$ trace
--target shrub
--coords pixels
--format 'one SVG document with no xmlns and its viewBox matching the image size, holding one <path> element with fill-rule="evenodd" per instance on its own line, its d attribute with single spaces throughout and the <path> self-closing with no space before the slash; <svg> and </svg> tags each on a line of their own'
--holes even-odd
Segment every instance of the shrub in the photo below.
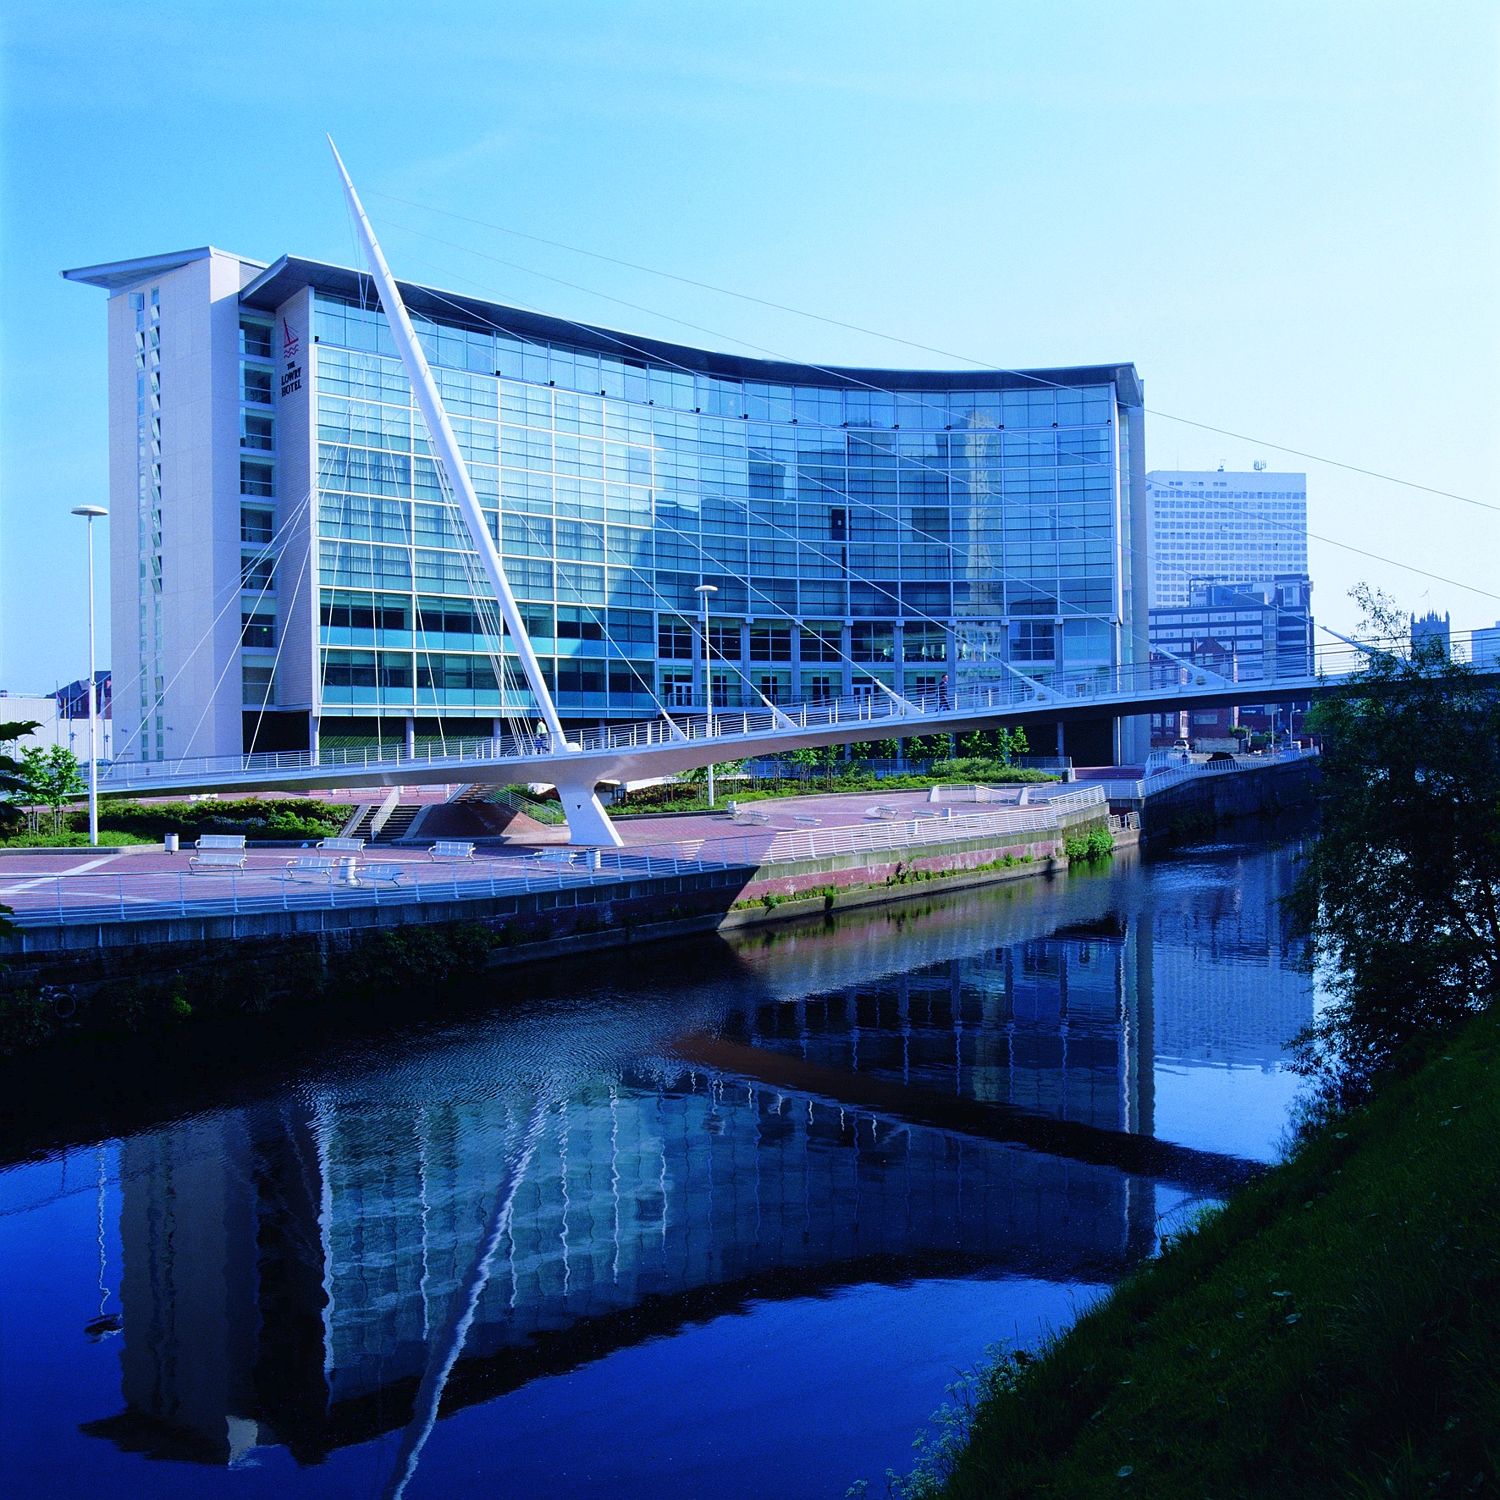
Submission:
<svg viewBox="0 0 1500 1500">
<path fill-rule="evenodd" d="M 170 831 L 189 837 L 215 833 L 241 833 L 250 839 L 284 839 L 317 838 L 336 835 L 352 814 L 352 807 L 309 798 L 260 799 L 249 798 L 225 801 L 143 803 L 127 800 L 103 799 L 100 804 L 100 828 L 135 836 L 137 841 L 154 841 Z M 74 813 L 69 822 L 77 829 L 81 814 Z"/>
<path fill-rule="evenodd" d="M 1108 827 L 1101 823 L 1086 829 L 1081 829 L 1064 836 L 1064 852 L 1070 862 L 1085 862 L 1110 857 L 1114 848 L 1113 836 Z"/>
</svg>

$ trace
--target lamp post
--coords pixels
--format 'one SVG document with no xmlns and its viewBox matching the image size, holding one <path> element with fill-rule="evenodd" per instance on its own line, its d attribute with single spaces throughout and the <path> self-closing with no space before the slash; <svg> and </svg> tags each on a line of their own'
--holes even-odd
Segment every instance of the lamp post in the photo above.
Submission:
<svg viewBox="0 0 1500 1500">
<path fill-rule="evenodd" d="M 107 508 L 96 505 L 73 507 L 72 514 L 84 517 L 87 523 L 87 567 L 89 660 L 87 689 L 88 697 L 89 737 L 88 816 L 90 846 L 97 846 L 99 841 L 98 818 L 98 745 L 95 639 L 94 557 L 92 535 L 93 520 L 107 516 Z"/>
<path fill-rule="evenodd" d="M 708 621 L 709 598 L 718 591 L 717 586 L 705 583 L 696 586 L 695 591 L 700 597 L 700 621 L 702 633 L 702 660 L 704 679 L 704 692 L 707 715 L 707 726 L 709 737 L 713 736 L 713 709 L 711 663 L 709 648 Z M 707 770 L 707 799 L 710 810 L 715 804 L 714 763 L 710 761 Z"/>
</svg>

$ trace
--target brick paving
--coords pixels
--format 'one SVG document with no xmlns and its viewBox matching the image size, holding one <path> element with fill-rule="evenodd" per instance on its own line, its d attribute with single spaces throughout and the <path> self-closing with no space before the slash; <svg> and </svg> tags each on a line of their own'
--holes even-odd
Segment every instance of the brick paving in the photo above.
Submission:
<svg viewBox="0 0 1500 1500">
<path fill-rule="evenodd" d="M 299 847 L 259 848 L 251 844 L 243 872 L 192 872 L 188 847 L 171 856 L 155 845 L 119 848 L 0 851 L 0 901 L 20 912 L 66 911 L 70 908 L 111 902 L 124 908 L 162 902 L 224 901 L 233 888 L 245 897 L 275 897 L 284 892 L 309 897 L 329 884 L 323 877 L 289 882 L 281 877 Z M 745 803 L 756 821 L 737 821 L 726 811 L 624 818 L 617 822 L 628 855 L 633 851 L 678 852 L 683 856 L 759 863 L 777 833 L 845 828 L 938 815 L 943 805 L 966 811 L 978 810 L 974 801 L 950 800 L 933 805 L 926 790 L 877 790 L 831 793 Z M 481 841 L 473 862 L 435 863 L 424 846 L 367 846 L 363 861 L 400 864 L 405 885 L 439 886 L 473 878 L 505 880 L 564 872 L 555 843 L 564 831 L 534 828 L 532 843 L 523 835 Z M 1031 789 L 1032 801 L 1067 789 L 1041 784 Z M 1004 803 L 983 805 L 1016 805 L 1021 789 L 1016 787 Z M 368 800 L 367 795 L 350 794 L 349 800 Z M 582 854 L 576 872 L 586 869 Z M 69 877 L 61 887 L 56 877 Z"/>
</svg>

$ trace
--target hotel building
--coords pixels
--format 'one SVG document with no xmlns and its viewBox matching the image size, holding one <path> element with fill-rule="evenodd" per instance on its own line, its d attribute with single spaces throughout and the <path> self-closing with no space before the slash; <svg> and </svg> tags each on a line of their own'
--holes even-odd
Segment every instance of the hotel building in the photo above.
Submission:
<svg viewBox="0 0 1500 1500">
<path fill-rule="evenodd" d="M 706 633 L 713 702 L 720 708 L 881 692 L 932 692 L 941 681 L 1040 679 L 1146 660 L 1146 516 L 1140 380 L 1129 363 L 1010 373 L 830 369 L 704 352 L 406 283 L 401 286 L 566 726 L 648 718 L 705 702 L 699 585 L 714 585 Z M 115 753 L 144 759 L 487 736 L 535 712 L 468 539 L 450 504 L 369 278 L 354 270 L 286 257 L 268 266 L 209 247 L 64 272 L 108 293 Z M 1068 726 L 1073 753 L 1118 759 L 1119 734 L 1108 721 Z"/>
</svg>

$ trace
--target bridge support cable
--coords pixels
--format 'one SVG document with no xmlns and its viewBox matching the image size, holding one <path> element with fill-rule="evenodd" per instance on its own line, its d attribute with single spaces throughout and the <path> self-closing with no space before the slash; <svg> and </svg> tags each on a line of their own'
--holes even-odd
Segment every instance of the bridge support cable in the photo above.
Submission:
<svg viewBox="0 0 1500 1500">
<path fill-rule="evenodd" d="M 1228 680 L 1209 668 L 1196 663 L 1189 663 L 1160 647 L 1151 645 L 1147 636 L 1136 630 L 1131 633 L 1131 638 L 1142 655 L 1132 662 L 1119 662 L 1114 665 L 1115 674 L 1119 676 L 1128 666 L 1149 666 L 1150 655 L 1153 651 L 1212 680 L 1227 684 Z M 899 528 L 905 524 L 898 513 L 886 511 L 864 500 L 856 501 L 854 497 L 809 474 L 805 474 L 799 469 L 799 482 L 810 482 L 853 509 L 865 510 L 873 517 L 889 520 Z M 816 369 L 843 383 L 894 397 L 895 392 L 844 372 L 811 365 Z M 903 466 L 931 473 L 947 481 L 952 478 L 950 470 L 939 468 L 920 459 L 895 454 L 897 471 Z M 1054 601 L 1058 613 L 1074 615 L 1078 618 L 1114 624 L 1112 616 L 1082 609 L 1059 598 Z M 1096 534 L 1101 528 L 1065 521 L 1054 515 L 1053 522 L 1058 528 L 1080 533 L 1086 541 L 1099 540 Z M 1301 611 L 1287 610 L 1291 615 L 1347 644 L 1354 644 Z M 940 547 L 955 557 L 963 557 L 963 549 L 955 543 L 931 536 L 919 545 Z M 1134 559 L 1135 550 L 1124 536 L 1111 534 L 1110 544 L 1116 546 L 1122 559 Z M 528 345 L 537 343 L 491 319 L 481 317 L 479 321 Z M 806 540 L 759 517 L 752 517 L 756 524 L 768 525 L 792 539 L 794 544 L 804 547 L 809 545 Z M 1107 467 L 1113 472 L 1114 460 L 1103 461 L 1078 455 L 1077 467 Z M 623 348 L 645 353 L 626 340 L 592 328 L 591 333 L 602 336 Z M 945 630 L 951 628 L 948 623 L 907 607 L 902 613 L 913 613 Z M 997 572 L 1000 579 L 1030 582 L 1021 575 L 1000 567 Z M 825 423 L 810 424 L 845 439 L 848 429 L 834 427 Z M 687 367 L 663 357 L 656 351 L 650 356 L 671 367 L 690 373 Z M 902 393 L 920 406 L 939 411 L 932 403 L 922 401 L 917 393 Z M 884 693 L 897 697 L 889 687 L 873 674 L 869 674 Z M 1280 676 L 1272 663 L 1272 670 L 1265 672 L 1264 681 L 1273 682 Z M 749 503 L 736 501 L 725 495 L 727 503 L 742 503 L 749 514 Z M 561 319 L 581 329 L 587 326 L 568 319 Z M 451 299 L 435 294 L 441 300 L 458 307 Z M 658 516 L 654 517 L 657 525 L 669 525 Z M 693 539 L 690 534 L 675 528 L 679 534 Z M 1229 504 L 1220 497 L 1211 496 L 1222 504 Z M 865 582 L 875 586 L 872 580 L 861 578 Z M 1113 533 L 1114 526 L 1112 521 L 1108 529 Z M 1258 679 L 1246 679 L 1248 685 Z M 698 549 L 708 556 L 706 549 Z"/>
<path fill-rule="evenodd" d="M 353 184 L 330 137 L 329 143 L 363 249 L 379 292 L 385 315 L 427 428 L 434 454 L 454 491 L 476 551 L 484 567 L 536 702 L 554 751 L 575 752 L 578 748 L 566 735 L 473 484 L 426 359 L 398 289 Z M 570 833 L 587 833 L 596 841 L 618 848 L 623 842 L 599 800 L 595 787 L 583 772 L 559 790 L 569 814 Z"/>
<path fill-rule="evenodd" d="M 416 1470 L 422 1451 L 436 1423 L 444 1390 L 464 1347 L 501 1242 L 510 1229 L 517 1195 L 535 1153 L 552 1099 L 550 1089 L 538 1094 L 515 1154 L 504 1164 L 491 1211 L 485 1222 L 469 1266 L 452 1293 L 447 1315 L 428 1351 L 427 1362 L 414 1399 L 412 1416 L 403 1432 L 385 1495 L 388 1500 L 400 1500 Z"/>
<path fill-rule="evenodd" d="M 551 693 L 538 661 L 485 517 L 431 372 L 398 289 L 341 157 L 330 138 L 329 142 L 363 250 L 381 298 L 382 306 L 426 426 L 433 450 L 457 496 L 464 521 L 494 591 L 507 629 L 514 640 L 525 674 L 553 744 L 561 750 L 568 745 Z"/>
<path fill-rule="evenodd" d="M 1279 522 L 1266 517 L 1267 524 L 1305 535 L 1324 543 L 1378 561 L 1386 563 L 1434 580 L 1444 582 L 1490 598 L 1500 599 L 1500 595 L 1420 569 L 1396 559 L 1373 553 L 1330 537 L 1308 531 L 1305 527 L 1299 528 L 1287 522 Z M 827 375 L 841 384 L 867 390 L 874 393 L 893 396 L 897 394 L 890 389 L 861 378 L 851 372 L 818 365 L 798 357 L 794 362 Z M 587 330 L 592 336 L 603 337 L 625 349 L 648 355 L 653 360 L 689 373 L 693 373 L 683 366 L 662 357 L 659 351 L 646 351 L 627 340 L 597 328 L 579 323 L 575 320 L 563 318 L 558 321 L 570 322 L 576 327 Z M 779 359 L 791 359 L 792 357 L 773 349 L 757 345 L 711 329 L 704 328 L 699 325 L 683 323 L 685 321 L 649 308 L 642 308 L 638 304 L 624 303 L 624 305 L 636 308 L 684 325 L 718 338 L 723 338 Z M 1327 627 L 1312 617 L 1299 611 L 1287 611 L 1294 616 L 1302 618 L 1316 630 L 1322 630 L 1334 638 L 1363 651 L 1363 647 Z M 1025 371 L 1011 371 L 1000 368 L 998 373 L 1007 373 L 1021 375 L 1033 380 L 1038 384 L 1061 389 L 1066 389 L 1061 383 L 1052 381 Z M 946 409 L 938 408 L 930 402 L 921 401 L 919 393 L 902 391 L 900 396 L 913 404 L 947 415 Z M 1114 461 L 1093 459 L 1079 455 L 1077 467 L 1109 467 L 1113 471 Z M 941 476 L 948 477 L 948 470 L 939 469 L 915 459 L 898 458 L 898 463 L 908 463 L 915 467 L 928 470 Z M 493 327 L 527 343 L 535 343 L 489 319 L 481 319 Z M 1133 557 L 1134 550 L 1122 535 L 1117 541 L 1123 557 Z M 1055 518 L 1056 525 L 1087 534 L 1087 528 Z M 832 427 L 828 424 L 820 423 L 809 424 L 842 436 L 846 435 L 846 429 Z M 1137 632 L 1131 637 L 1148 651 L 1160 648 L 1151 648 L 1147 637 Z M 591 288 L 577 287 L 575 283 L 565 282 L 561 284 L 575 287 L 591 294 L 601 296 L 610 301 L 619 301 L 622 299 L 610 298 L 605 294 L 592 292 Z M 839 494 L 848 504 L 853 505 L 853 499 L 830 486 L 819 485 L 835 494 Z M 1106 619 L 1109 618 L 1086 611 L 1078 610 L 1079 618 Z M 1226 498 L 1209 494 L 1209 498 L 1224 506 L 1232 504 Z M 459 276 L 460 280 L 468 281 L 477 286 L 483 285 L 471 277 Z M 407 232 L 415 233 L 425 238 L 437 238 L 409 228 Z M 873 514 L 881 514 L 876 507 L 864 505 Z M 533 272 L 544 279 L 557 280 L 540 273 Z M 495 257 L 483 256 L 483 252 L 472 252 L 488 259 L 499 259 Z M 1276 673 L 1268 676 L 1267 681 L 1276 681 Z M 1142 407 L 1138 409 L 1146 413 L 1149 409 Z M 946 545 L 952 548 L 953 544 L 936 543 L 939 545 Z M 1452 496 L 1452 498 L 1468 499 L 1468 497 Z M 441 296 L 438 300 L 452 301 Z M 808 476 L 799 474 L 799 477 L 812 479 Z M 1336 462 L 1331 460 L 1317 460 L 1331 463 Z M 1406 481 L 1394 480 L 1398 483 L 1409 483 Z M 1188 419 L 1168 418 L 1174 420 L 1186 420 Z M 500 264 L 511 264 L 499 260 Z M 1060 609 L 1063 601 L 1058 601 Z M 438 243 L 449 243 L 439 240 Z M 1469 502 L 1481 504 L 1484 502 Z M 1273 448 L 1278 445 L 1270 444 Z M 815 484 L 820 481 L 812 480 Z M 454 248 L 467 248 L 459 246 Z M 1297 450 L 1285 450 L 1291 452 Z"/>
<path fill-rule="evenodd" d="M 596 260 L 781 312 L 975 366 L 978 370 L 995 371 L 1031 381 L 1034 385 L 1067 390 L 1067 386 L 1035 371 L 1012 369 L 901 337 L 788 305 L 547 238 L 385 193 L 375 194 L 390 201 Z M 1488 510 L 1500 511 L 1500 505 L 1455 492 L 1451 492 L 1339 460 L 1282 445 L 1263 438 L 1256 438 L 1143 405 L 1144 413 L 1261 446 L 1304 459 Z M 554 279 L 532 269 L 407 227 L 405 231 L 545 279 Z M 576 286 L 575 288 L 603 298 L 607 295 Z M 745 343 L 729 335 L 714 333 L 715 337 L 730 338 L 732 342 Z"/>
<path fill-rule="evenodd" d="M 766 601 L 776 616 L 795 624 L 800 623 L 800 618 L 753 585 L 748 578 L 726 572 L 718 559 L 714 558 L 693 535 L 653 514 L 653 524 L 671 531 L 694 545 L 703 560 L 712 563 L 719 576 L 733 577 L 735 582 L 743 584 L 749 594 L 754 594 Z M 899 713 L 920 716 L 924 709 L 897 693 L 864 665 L 836 647 L 840 659 L 856 673 L 866 677 L 896 705 Z M 780 727 L 789 731 L 800 728 L 785 711 L 762 692 L 741 665 L 720 654 L 720 659 L 760 700 Z M 650 574 L 629 564 L 614 564 L 633 574 L 646 588 L 664 613 L 685 618 L 682 609 L 669 600 L 655 587 Z M 686 738 L 653 692 L 653 700 L 663 712 L 676 737 Z"/>
<path fill-rule="evenodd" d="M 1066 390 L 1071 388 L 1038 372 L 987 364 L 974 358 L 936 349 L 895 335 L 885 334 L 751 296 L 593 252 L 547 240 L 501 226 L 487 225 L 482 221 L 398 198 L 392 200 L 543 243 L 607 262 L 626 265 L 665 279 L 702 287 L 720 294 L 771 307 L 813 320 L 868 333 L 872 336 L 971 364 L 982 370 L 1014 376 L 1048 389 Z M 699 324 L 695 324 L 655 308 L 629 301 L 442 238 L 407 226 L 393 226 L 424 239 L 569 288 L 679 325 L 772 357 L 826 374 L 846 384 L 889 395 L 888 389 L 861 379 L 851 371 L 834 369 Z M 1500 505 L 1455 492 L 1443 490 L 1325 456 L 1310 453 L 1265 439 L 1258 439 L 1142 405 L 1133 409 L 1149 415 L 1249 442 L 1312 461 L 1492 511 L 1500 511 Z M 1428 571 L 1397 559 L 1374 553 L 1317 533 L 1305 532 L 1307 536 L 1324 543 L 1487 598 L 1500 600 L 1500 594 Z M 457 273 L 446 273 L 477 286 L 483 285 L 474 278 Z M 590 325 L 574 324 L 597 336 L 604 335 L 604 331 Z M 1268 522 L 1290 530 L 1299 530 L 1288 523 Z"/>
<path fill-rule="evenodd" d="M 230 609 L 243 604 L 244 588 L 242 579 L 236 581 L 205 631 L 152 699 L 150 707 L 133 733 L 115 748 L 112 761 L 124 761 L 129 748 L 144 731 L 151 716 L 160 710 L 168 693 L 188 669 L 204 646 L 211 646 L 214 628 Z M 280 560 L 293 531 L 317 493 L 313 490 L 308 492 L 266 542 L 242 559 L 256 565 L 272 558 L 273 562 Z M 243 624 L 237 636 L 237 650 L 231 651 L 209 694 L 184 746 L 190 748 L 228 672 L 238 661 L 238 646 L 243 644 L 244 629 Z M 273 572 L 261 586 L 252 603 L 252 611 L 263 602 L 272 585 Z M 121 697 L 143 676 L 144 668 L 117 690 Z"/>
<path fill-rule="evenodd" d="M 1064 701 L 1062 695 L 1051 686 L 1041 680 L 1023 672 L 1009 661 L 1003 660 L 999 663 L 1010 674 L 1017 679 L 1039 700 L 1059 703 Z"/>
</svg>

